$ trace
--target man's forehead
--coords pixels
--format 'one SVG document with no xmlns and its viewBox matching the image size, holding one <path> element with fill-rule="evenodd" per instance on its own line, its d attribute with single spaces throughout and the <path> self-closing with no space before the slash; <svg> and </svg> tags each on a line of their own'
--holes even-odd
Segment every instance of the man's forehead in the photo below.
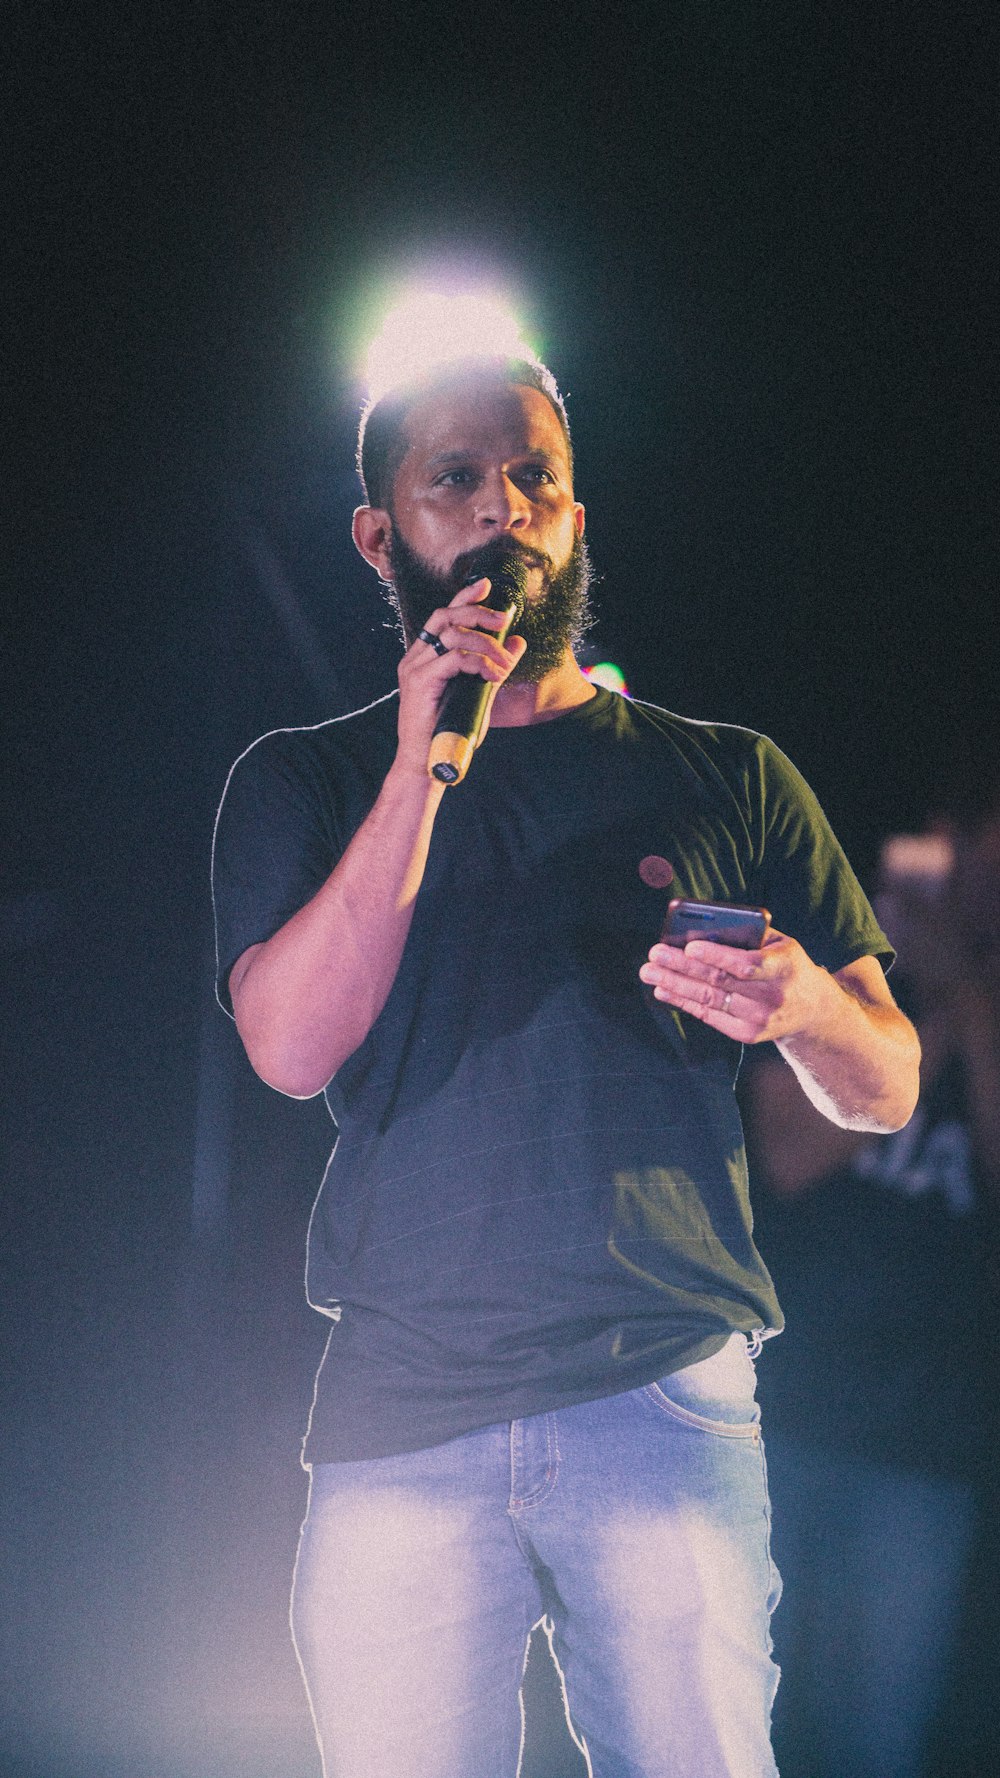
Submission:
<svg viewBox="0 0 1000 1778">
<path fill-rule="evenodd" d="M 404 459 L 424 461 L 440 455 L 502 451 L 536 451 L 569 464 L 568 448 L 559 419 L 545 394 L 529 386 L 507 383 L 497 378 L 467 382 L 453 389 L 436 392 L 415 403 L 406 420 L 407 448 Z"/>
</svg>

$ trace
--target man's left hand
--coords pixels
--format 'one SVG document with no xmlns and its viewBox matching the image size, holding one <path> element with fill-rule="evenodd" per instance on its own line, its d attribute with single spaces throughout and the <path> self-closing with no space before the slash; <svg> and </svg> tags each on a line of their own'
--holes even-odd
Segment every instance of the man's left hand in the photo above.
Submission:
<svg viewBox="0 0 1000 1778">
<path fill-rule="evenodd" d="M 752 951 L 701 940 L 692 940 L 682 949 L 662 943 L 654 945 L 639 972 L 642 980 L 653 988 L 654 997 L 698 1018 L 737 1042 L 751 1044 L 793 1037 L 815 1024 L 831 991 L 837 991 L 828 972 L 815 965 L 796 939 L 772 930 L 761 949 Z"/>
</svg>

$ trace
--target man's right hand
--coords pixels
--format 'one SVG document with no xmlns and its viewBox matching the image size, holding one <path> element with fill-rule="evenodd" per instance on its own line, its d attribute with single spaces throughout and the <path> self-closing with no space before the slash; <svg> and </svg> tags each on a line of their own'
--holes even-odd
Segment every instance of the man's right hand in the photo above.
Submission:
<svg viewBox="0 0 1000 1778">
<path fill-rule="evenodd" d="M 431 741 L 447 685 L 459 672 L 479 676 L 492 686 L 491 700 L 522 657 L 528 644 L 516 634 L 503 643 L 497 639 L 507 620 L 507 613 L 482 604 L 490 592 L 490 581 L 485 578 L 461 589 L 447 606 L 433 611 L 424 626 L 427 634 L 437 639 L 446 652 L 440 653 L 431 642 L 415 639 L 404 654 L 398 673 L 400 692 L 397 767 L 426 776 Z"/>
</svg>

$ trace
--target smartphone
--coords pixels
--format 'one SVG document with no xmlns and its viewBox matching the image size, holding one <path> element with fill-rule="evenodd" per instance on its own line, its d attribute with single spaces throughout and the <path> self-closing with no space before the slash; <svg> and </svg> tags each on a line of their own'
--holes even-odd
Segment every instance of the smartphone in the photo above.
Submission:
<svg viewBox="0 0 1000 1778">
<path fill-rule="evenodd" d="M 694 939 L 704 939 L 715 943 L 754 950 L 762 946 L 770 926 L 770 914 L 765 908 L 673 898 L 669 903 L 660 941 L 681 948 Z"/>
</svg>

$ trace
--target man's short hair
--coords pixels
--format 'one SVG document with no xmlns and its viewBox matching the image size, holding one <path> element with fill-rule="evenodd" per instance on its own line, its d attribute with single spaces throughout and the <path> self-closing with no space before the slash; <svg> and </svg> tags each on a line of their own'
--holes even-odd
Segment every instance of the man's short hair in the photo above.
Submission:
<svg viewBox="0 0 1000 1778">
<path fill-rule="evenodd" d="M 553 375 L 540 361 L 499 356 L 477 356 L 455 361 L 396 387 L 365 407 L 359 425 L 356 465 L 366 503 L 386 510 L 391 507 L 392 484 L 409 442 L 405 436 L 405 423 L 413 406 L 429 396 L 445 393 L 477 381 L 496 379 L 514 386 L 529 386 L 544 395 L 557 415 L 567 446 L 571 470 L 574 463 L 567 412 Z"/>
</svg>

